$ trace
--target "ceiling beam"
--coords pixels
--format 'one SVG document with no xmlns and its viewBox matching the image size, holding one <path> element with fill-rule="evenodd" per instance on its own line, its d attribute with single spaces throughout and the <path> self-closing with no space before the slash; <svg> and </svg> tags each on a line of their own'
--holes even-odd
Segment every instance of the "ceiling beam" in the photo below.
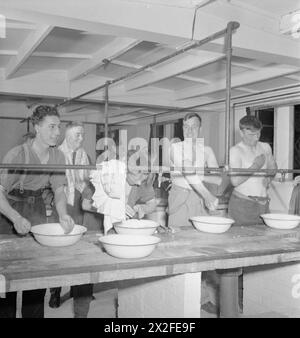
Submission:
<svg viewBox="0 0 300 338">
<path fill-rule="evenodd" d="M 215 62 L 224 58 L 223 54 L 208 52 L 204 51 L 200 51 L 198 56 L 189 55 L 173 58 L 169 61 L 158 65 L 152 68 L 154 71 L 150 73 L 143 73 L 132 78 L 126 81 L 125 86 L 127 90 L 131 90 L 141 88 L 147 86 L 152 85 L 157 82 L 179 75 L 183 74 L 211 63 Z"/>
<path fill-rule="evenodd" d="M 137 2 L 128 2 L 121 0 L 103 0 L 99 1 L 91 0 L 72 0 L 53 0 L 50 2 L 46 1 L 26 0 L 12 0 L 7 4 L 0 4 L 0 13 L 9 19 L 26 21 L 41 24 L 47 24 L 59 27 L 84 31 L 97 34 L 134 38 L 135 39 L 170 44 L 174 44 L 183 43 L 186 38 L 190 38 L 194 12 L 194 8 L 188 8 L 168 7 L 155 4 L 150 6 Z M 171 25 L 166 25 L 166 18 L 171 19 Z M 126 13 L 126 15 L 116 15 L 116 13 Z M 183 24 L 177 24 L 182 20 Z"/>
<path fill-rule="evenodd" d="M 36 24 L 31 23 L 19 22 L 14 22 L 7 20 L 6 21 L 6 29 L 14 29 L 25 30 L 23 29 L 31 30 L 35 30 L 37 28 Z"/>
<path fill-rule="evenodd" d="M 86 75 L 101 66 L 105 64 L 105 60 L 113 59 L 125 53 L 129 50 L 135 47 L 141 41 L 135 39 L 127 38 L 118 38 L 113 38 L 113 41 L 109 43 L 98 51 L 92 55 L 91 59 L 82 62 L 76 66 L 72 68 L 69 72 L 69 80 L 72 81 Z"/>
<path fill-rule="evenodd" d="M 86 59 L 88 60 L 92 58 L 93 57 L 89 54 L 70 53 L 49 52 L 48 52 L 34 52 L 33 51 L 32 56 L 41 57 L 60 58 L 79 59 Z"/>
<path fill-rule="evenodd" d="M 18 54 L 12 57 L 5 69 L 5 75 L 6 79 L 11 78 L 15 73 L 30 56 L 33 52 L 38 46 L 46 37 L 50 33 L 54 26 L 44 25 L 40 25 L 37 29 L 29 34 L 19 49 Z"/>
<path fill-rule="evenodd" d="M 240 86 L 239 88 L 238 86 L 238 90 L 241 91 L 248 93 L 257 93 L 258 91 L 254 89 L 252 89 L 245 87 Z"/>
<path fill-rule="evenodd" d="M 297 74 L 299 75 L 291 75 L 285 76 L 288 78 L 293 80 L 300 81 L 300 73 Z"/>
<path fill-rule="evenodd" d="M 14 50 L 0 50 L 0 55 L 7 56 L 14 56 L 18 54 L 18 52 Z"/>
<path fill-rule="evenodd" d="M 92 56 L 88 54 L 68 53 L 47 52 L 34 52 L 30 55 L 32 56 L 41 57 L 60 58 L 79 59 L 90 59 L 93 57 Z M 13 56 L 18 55 L 18 51 L 16 50 L 1 50 L 0 48 L 0 55 L 9 56 Z"/>
<path fill-rule="evenodd" d="M 211 81 L 206 80 L 202 78 L 198 78 L 191 76 L 183 74 L 179 75 L 178 75 L 175 77 L 181 79 L 185 80 L 190 81 L 197 83 L 206 84 L 211 84 Z"/>
<path fill-rule="evenodd" d="M 101 34 L 120 36 L 143 40 L 169 44 L 183 43 L 191 39 L 194 14 L 194 8 L 175 7 L 154 3 L 149 6 L 137 1 L 105 0 L 100 1 L 88 0 L 84 1 L 54 0 L 50 2 L 31 0 L 15 0 L 9 2 L 8 6 L 0 5 L 0 13 L 9 18 L 47 24 Z M 292 65 L 300 65 L 299 55 L 300 51 L 300 42 L 280 35 L 279 31 L 278 22 L 275 18 L 260 11 L 251 11 L 247 8 L 241 6 L 235 1 L 217 1 L 198 10 L 195 23 L 194 38 L 200 40 L 224 28 L 231 19 L 240 22 L 240 27 L 233 36 L 233 55 Z M 210 51 L 223 52 L 224 39 L 219 39 L 212 43 L 208 44 L 205 48 Z M 116 13 L 127 13 L 127 15 L 116 15 Z"/>
<path fill-rule="evenodd" d="M 292 67 L 285 66 L 278 67 L 267 67 L 261 70 L 255 71 L 244 72 L 240 75 L 232 76 L 231 83 L 231 88 L 237 88 L 241 86 L 243 87 L 250 84 L 271 79 L 274 78 L 291 74 L 300 71 Z M 226 85 L 224 80 L 222 80 L 210 85 L 204 87 L 198 88 L 197 87 L 189 88 L 177 91 L 176 94 L 177 99 L 183 99 L 205 95 L 218 91 L 226 89 Z"/>
</svg>

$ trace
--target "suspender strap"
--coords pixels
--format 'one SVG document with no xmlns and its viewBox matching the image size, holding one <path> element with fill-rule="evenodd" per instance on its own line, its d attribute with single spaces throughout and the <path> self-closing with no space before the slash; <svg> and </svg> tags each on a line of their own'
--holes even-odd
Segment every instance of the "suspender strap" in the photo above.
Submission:
<svg viewBox="0 0 300 338">
<path fill-rule="evenodd" d="M 11 191 L 19 186 L 19 188 L 20 192 L 24 192 L 24 182 L 26 177 L 27 171 L 28 170 L 24 170 L 22 175 L 20 176 L 19 181 L 18 181 L 13 185 Z M 29 150 L 28 145 L 29 144 L 25 143 L 21 146 L 23 146 L 24 154 L 24 164 L 29 164 L 30 160 Z"/>
</svg>

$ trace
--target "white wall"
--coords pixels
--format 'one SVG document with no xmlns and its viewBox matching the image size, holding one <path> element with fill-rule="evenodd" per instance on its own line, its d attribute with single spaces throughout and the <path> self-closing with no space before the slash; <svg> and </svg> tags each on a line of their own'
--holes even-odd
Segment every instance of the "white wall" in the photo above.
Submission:
<svg viewBox="0 0 300 338">
<path fill-rule="evenodd" d="M 269 265 L 261 267 L 248 268 L 244 272 L 244 316 L 264 317 L 268 316 L 277 317 L 283 317 L 300 318 L 300 295 L 299 291 L 300 281 L 300 263 L 294 263 L 290 264 L 285 264 Z"/>
<path fill-rule="evenodd" d="M 22 143 L 24 139 L 23 135 L 27 133 L 27 123 L 20 123 L 20 120 L 0 119 L 0 161 L 2 161 L 4 155 L 13 147 L 17 145 Z M 30 113 L 26 106 L 23 102 L 16 101 L 14 102 L 0 102 L 0 116 L 3 117 L 7 116 L 12 117 L 26 117 L 30 115 Z"/>
<path fill-rule="evenodd" d="M 24 141 L 23 135 L 27 133 L 27 123 L 20 123 L 20 120 L 0 119 L 0 162 L 8 150 Z M 21 101 L 6 101 L 4 102 L 0 102 L 0 116 L 2 117 L 6 116 L 13 117 L 18 117 L 25 118 L 31 115 L 32 110 L 27 108 L 25 103 Z M 85 127 L 85 139 L 84 146 L 93 161 L 95 161 L 96 133 L 96 125 L 86 124 Z M 64 116 L 60 119 L 65 120 L 76 120 L 80 121 L 85 122 L 89 121 L 89 117 L 84 116 L 84 110 L 82 115 L 77 115 L 73 117 L 72 115 Z M 64 136 L 64 128 L 62 128 L 60 142 L 61 142 Z M 30 126 L 31 131 L 33 126 Z"/>
<path fill-rule="evenodd" d="M 275 109 L 274 130 L 274 156 L 279 169 L 289 169 L 293 168 L 294 134 L 294 106 L 287 106 L 285 107 L 279 107 Z M 292 179 L 292 174 L 286 176 L 286 178 Z"/>
</svg>

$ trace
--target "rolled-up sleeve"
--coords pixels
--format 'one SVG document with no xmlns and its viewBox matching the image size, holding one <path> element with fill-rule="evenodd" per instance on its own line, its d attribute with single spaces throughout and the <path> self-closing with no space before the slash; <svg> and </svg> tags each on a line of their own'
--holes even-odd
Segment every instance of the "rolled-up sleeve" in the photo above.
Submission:
<svg viewBox="0 0 300 338">
<path fill-rule="evenodd" d="M 67 181 L 65 173 L 65 169 L 61 171 L 53 172 L 50 176 L 50 184 L 53 191 L 54 193 L 59 187 L 67 185 Z M 55 163 L 52 164 L 65 165 L 65 158 L 63 153 L 57 149 L 56 150 Z"/>
</svg>

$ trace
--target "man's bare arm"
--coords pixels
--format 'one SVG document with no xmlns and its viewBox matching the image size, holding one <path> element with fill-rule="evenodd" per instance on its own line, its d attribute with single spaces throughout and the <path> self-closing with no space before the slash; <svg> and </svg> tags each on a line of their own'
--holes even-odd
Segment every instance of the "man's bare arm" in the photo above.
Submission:
<svg viewBox="0 0 300 338">
<path fill-rule="evenodd" d="M 274 171 L 270 173 L 267 174 L 270 176 L 266 177 L 265 183 L 267 188 L 271 182 L 274 178 L 276 174 L 276 171 L 278 167 L 276 162 L 275 161 L 274 157 L 273 157 L 271 148 L 269 144 L 267 144 L 267 169 L 274 169 Z"/>
<path fill-rule="evenodd" d="M 242 168 L 242 156 L 240 152 L 237 148 L 232 148 L 230 151 L 230 167 L 233 168 Z M 253 176 L 255 172 L 251 173 L 253 174 L 241 175 L 235 174 L 229 177 L 233 186 L 237 186 L 243 183 L 248 180 L 251 176 Z M 262 168 L 266 160 L 266 156 L 262 154 L 257 156 L 254 160 L 252 164 L 248 169 L 258 169 Z"/>
<path fill-rule="evenodd" d="M 4 215 L 12 222 L 15 229 L 19 234 L 23 235 L 27 234 L 30 230 L 31 228 L 31 224 L 27 219 L 22 216 L 13 208 L 11 206 L 6 198 L 4 188 L 3 189 L 0 185 L 0 212 Z"/>
<path fill-rule="evenodd" d="M 206 159 L 206 163 L 209 168 L 219 168 L 219 166 L 214 153 L 212 149 L 210 147 L 206 147 L 206 149 L 205 153 L 207 158 Z M 217 175 L 204 175 L 204 181 L 210 183 L 217 184 L 215 185 L 220 185 L 222 182 L 222 177 Z"/>
<path fill-rule="evenodd" d="M 65 233 L 69 233 L 73 230 L 74 226 L 74 222 L 72 218 L 68 215 L 67 208 L 67 201 L 66 196 L 64 190 L 64 186 L 60 186 L 62 187 L 57 188 L 54 193 L 56 209 L 59 217 L 59 221 L 65 232 Z"/>
</svg>

